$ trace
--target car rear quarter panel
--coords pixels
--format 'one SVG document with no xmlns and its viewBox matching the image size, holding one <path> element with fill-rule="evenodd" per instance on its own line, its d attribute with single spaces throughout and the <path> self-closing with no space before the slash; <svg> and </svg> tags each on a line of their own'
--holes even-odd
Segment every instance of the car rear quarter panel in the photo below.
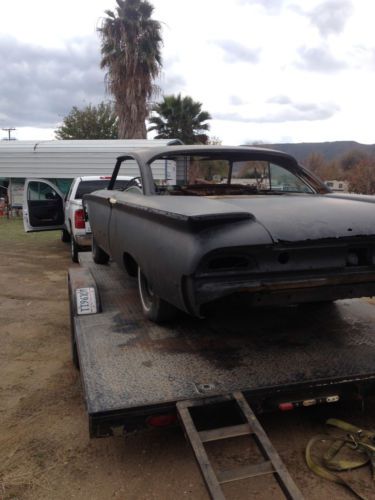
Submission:
<svg viewBox="0 0 375 500">
<path fill-rule="evenodd" d="M 253 219 L 216 224 L 202 229 L 192 229 L 187 222 L 165 215 L 157 214 L 151 210 L 138 209 L 136 205 L 141 201 L 139 196 L 128 193 L 123 195 L 123 200 L 130 204 L 117 203 L 112 210 L 110 226 L 110 253 L 118 264 L 123 265 L 124 253 L 129 253 L 140 266 L 150 282 L 155 293 L 176 306 L 186 310 L 181 283 L 183 277 L 192 275 L 196 270 L 203 256 L 208 253 L 219 248 L 231 248 L 234 241 L 236 246 L 255 245 L 268 245 L 273 242 L 266 230 Z M 95 225 L 94 232 L 95 236 L 97 229 Z"/>
<path fill-rule="evenodd" d="M 84 196 L 84 202 L 88 209 L 88 214 L 91 228 L 97 244 L 106 252 L 110 254 L 110 250 L 108 228 L 110 218 L 111 208 L 109 201 L 110 193 L 108 190 L 102 190 Z"/>
</svg>

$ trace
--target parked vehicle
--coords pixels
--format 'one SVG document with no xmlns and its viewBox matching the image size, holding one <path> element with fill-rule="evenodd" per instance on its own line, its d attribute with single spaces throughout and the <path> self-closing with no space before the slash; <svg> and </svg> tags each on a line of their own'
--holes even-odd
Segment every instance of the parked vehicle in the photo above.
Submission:
<svg viewBox="0 0 375 500">
<path fill-rule="evenodd" d="M 94 192 L 85 197 L 93 233 L 93 255 L 96 262 L 104 263 L 111 257 L 131 274 L 137 274 L 140 298 L 144 314 L 156 322 L 168 319 L 179 309 L 196 316 L 203 316 L 202 308 L 210 302 L 234 294 L 245 295 L 252 305 L 275 305 L 319 301 L 331 301 L 341 298 L 367 296 L 375 294 L 375 234 L 373 198 L 350 197 L 342 198 L 334 194 L 318 179 L 299 165 L 294 158 L 284 153 L 258 148 L 244 147 L 175 146 L 157 149 L 138 151 L 119 157 L 108 189 Z M 114 187 L 121 167 L 134 160 L 138 162 L 143 192 L 118 191 Z M 153 165 L 161 160 L 175 162 L 176 179 L 155 180 Z"/>
<path fill-rule="evenodd" d="M 85 219 L 82 201 L 83 196 L 95 190 L 106 188 L 110 180 L 109 176 L 83 176 L 74 178 L 66 197 L 61 193 L 56 185 L 43 179 L 28 179 L 25 184 L 23 209 L 24 215 L 24 226 L 26 232 L 38 231 L 47 229 L 54 230 L 62 228 L 62 241 L 70 243 L 72 262 L 78 262 L 78 251 L 91 248 L 91 229 L 89 224 Z M 129 176 L 120 176 L 116 183 L 116 189 L 124 189 L 128 184 Z"/>
</svg>

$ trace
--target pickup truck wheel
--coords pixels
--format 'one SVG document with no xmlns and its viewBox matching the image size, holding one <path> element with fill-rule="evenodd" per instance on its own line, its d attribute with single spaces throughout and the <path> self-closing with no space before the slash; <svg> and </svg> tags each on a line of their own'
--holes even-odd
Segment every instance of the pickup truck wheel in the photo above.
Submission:
<svg viewBox="0 0 375 500">
<path fill-rule="evenodd" d="M 73 235 L 72 233 L 70 244 L 71 242 L 71 257 L 73 262 L 77 263 L 79 262 L 78 257 L 78 253 L 80 249 L 75 240 Z"/>
<path fill-rule="evenodd" d="M 109 260 L 109 255 L 97 245 L 95 238 L 93 236 L 92 241 L 92 257 L 94 262 L 98 264 L 107 264 Z"/>
<path fill-rule="evenodd" d="M 70 233 L 65 229 L 63 229 L 61 235 L 61 241 L 66 243 L 70 242 Z"/>
<path fill-rule="evenodd" d="M 158 323 L 166 322 L 172 320 L 177 315 L 178 311 L 175 307 L 159 297 L 154 293 L 140 267 L 138 267 L 138 287 L 141 304 L 144 315 L 153 322 Z"/>
</svg>

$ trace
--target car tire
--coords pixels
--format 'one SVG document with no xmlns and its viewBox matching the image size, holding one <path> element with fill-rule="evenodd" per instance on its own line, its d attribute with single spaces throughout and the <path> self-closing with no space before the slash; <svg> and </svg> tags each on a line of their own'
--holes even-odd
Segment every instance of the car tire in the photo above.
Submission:
<svg viewBox="0 0 375 500">
<path fill-rule="evenodd" d="M 161 323 L 170 321 L 175 318 L 178 312 L 178 309 L 155 294 L 153 292 L 149 285 L 147 278 L 143 273 L 140 267 L 138 267 L 138 288 L 142 310 L 145 316 L 150 320 L 156 323 Z"/>
<path fill-rule="evenodd" d="M 63 229 L 61 235 L 61 241 L 65 243 L 71 242 L 70 241 L 70 233 L 65 229 Z"/>
<path fill-rule="evenodd" d="M 71 257 L 73 262 L 77 263 L 79 262 L 78 255 L 79 250 L 80 252 L 80 248 L 79 246 L 76 242 L 72 233 L 70 242 L 71 246 Z"/>
<path fill-rule="evenodd" d="M 93 260 L 95 263 L 103 265 L 108 263 L 109 259 L 109 255 L 97 245 L 95 238 L 93 236 L 92 241 L 92 256 Z"/>
</svg>

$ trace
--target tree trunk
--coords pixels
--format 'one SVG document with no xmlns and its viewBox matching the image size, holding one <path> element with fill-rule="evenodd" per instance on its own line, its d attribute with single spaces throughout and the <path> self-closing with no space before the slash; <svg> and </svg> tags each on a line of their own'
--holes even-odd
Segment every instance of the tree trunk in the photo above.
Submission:
<svg viewBox="0 0 375 500">
<path fill-rule="evenodd" d="M 132 123 L 124 117 L 119 117 L 118 132 L 118 139 L 147 139 L 147 133 L 146 129 L 145 122 Z"/>
<path fill-rule="evenodd" d="M 119 119 L 118 128 L 118 135 L 119 139 L 147 139 L 147 132 L 145 122 L 147 115 L 146 111 L 137 108 L 135 113 L 134 110 L 134 106 L 131 111 L 130 107 L 126 106 L 117 105 L 116 108 Z"/>
</svg>

